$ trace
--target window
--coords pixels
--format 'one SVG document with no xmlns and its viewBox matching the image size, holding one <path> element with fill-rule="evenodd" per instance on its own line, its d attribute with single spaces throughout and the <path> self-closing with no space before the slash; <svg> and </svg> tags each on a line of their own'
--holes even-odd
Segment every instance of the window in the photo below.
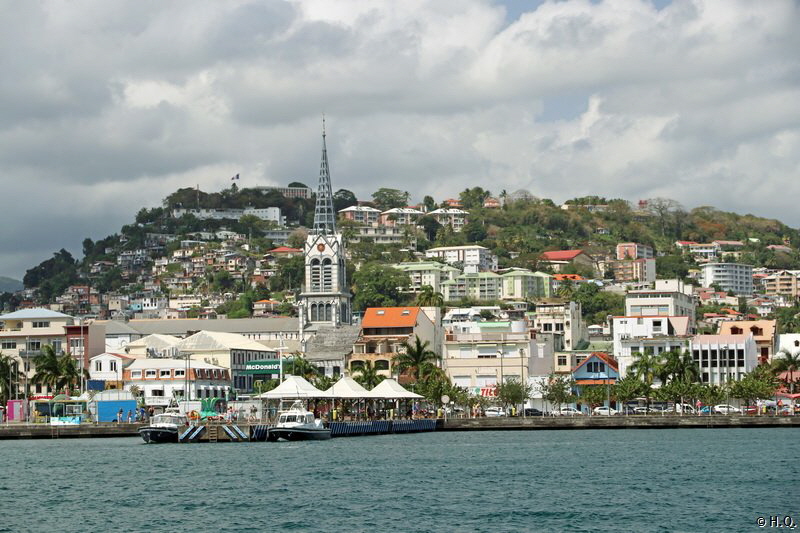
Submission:
<svg viewBox="0 0 800 533">
<path fill-rule="evenodd" d="M 35 328 L 46 328 L 50 326 L 50 322 L 48 321 L 33 321 L 32 323 L 32 327 Z"/>
<path fill-rule="evenodd" d="M 164 392 L 163 389 L 155 389 L 151 391 L 151 396 L 155 396 L 162 397 L 164 396 Z"/>
<path fill-rule="evenodd" d="M 389 361 L 387 360 L 377 360 L 374 362 L 374 366 L 376 370 L 389 370 Z"/>
<path fill-rule="evenodd" d="M 145 373 L 145 378 L 155 378 L 157 374 L 156 371 L 157 370 L 146 370 Z"/>
<path fill-rule="evenodd" d="M 10 349 L 16 349 L 16 341 L 11 341 L 3 340 L 0 344 L 0 349 L 5 349 L 3 350 Z"/>
<path fill-rule="evenodd" d="M 32 340 L 27 342 L 27 350 L 30 351 L 37 351 L 41 350 L 41 341 L 36 340 Z"/>
<path fill-rule="evenodd" d="M 587 371 L 590 373 L 601 373 L 605 372 L 605 364 L 601 362 L 592 361 L 587 363 Z"/>
<path fill-rule="evenodd" d="M 174 372 L 174 374 L 176 378 L 181 377 L 185 377 L 185 370 L 181 369 L 176 369 Z"/>
<path fill-rule="evenodd" d="M 567 365 L 567 356 L 558 356 L 558 364 L 559 366 L 563 366 Z"/>
<path fill-rule="evenodd" d="M 115 372 L 117 371 L 117 361 L 109 361 L 110 371 Z"/>
<path fill-rule="evenodd" d="M 94 365 L 94 369 L 97 373 L 98 372 L 102 371 L 102 361 L 95 361 Z"/>
<path fill-rule="evenodd" d="M 140 379 L 142 376 L 142 371 L 140 370 L 132 370 L 131 373 L 131 378 L 134 379 Z"/>
<path fill-rule="evenodd" d="M 171 377 L 171 370 L 169 369 L 161 369 L 159 372 L 159 377 L 162 378 L 167 378 Z"/>
</svg>

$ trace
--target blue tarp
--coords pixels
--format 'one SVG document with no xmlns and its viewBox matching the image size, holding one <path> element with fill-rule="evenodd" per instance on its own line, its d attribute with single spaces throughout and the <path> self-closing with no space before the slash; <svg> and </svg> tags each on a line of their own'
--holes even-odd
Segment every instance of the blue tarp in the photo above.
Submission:
<svg viewBox="0 0 800 533">
<path fill-rule="evenodd" d="M 117 420 L 117 414 L 121 408 L 123 412 L 123 422 L 127 422 L 128 410 L 135 416 L 137 408 L 136 400 L 116 400 L 114 401 L 101 401 L 97 402 L 97 420 L 100 422 L 113 422 Z"/>
</svg>

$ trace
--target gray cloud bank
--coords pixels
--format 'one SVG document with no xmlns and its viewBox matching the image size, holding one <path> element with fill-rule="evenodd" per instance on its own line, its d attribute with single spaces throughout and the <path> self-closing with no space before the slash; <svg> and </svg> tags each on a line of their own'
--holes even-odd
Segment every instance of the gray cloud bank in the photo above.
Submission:
<svg viewBox="0 0 800 533">
<path fill-rule="evenodd" d="M 83 237 L 99 238 L 118 230 L 142 206 L 153 207 L 176 188 L 198 185 L 209 192 L 228 186 L 231 174 L 241 174 L 240 186 L 315 182 L 319 157 L 320 113 L 327 113 L 333 187 L 352 189 L 361 199 L 382 185 L 410 190 L 412 198 L 453 196 L 466 187 L 480 185 L 495 192 L 525 188 L 556 201 L 587 194 L 632 199 L 666 195 L 690 207 L 704 205 L 780 218 L 791 225 L 800 224 L 795 201 L 800 192 L 800 7 L 794 1 L 680 0 L 664 6 L 636 0 L 547 2 L 510 20 L 502 3 L 475 0 L 379 2 L 275 1 L 98 2 L 11 2 L 0 5 L 0 57 L 5 70 L 0 80 L 0 172 L 5 200 L 0 231 L 0 274 L 16 277 L 63 246 L 78 254 Z"/>
</svg>

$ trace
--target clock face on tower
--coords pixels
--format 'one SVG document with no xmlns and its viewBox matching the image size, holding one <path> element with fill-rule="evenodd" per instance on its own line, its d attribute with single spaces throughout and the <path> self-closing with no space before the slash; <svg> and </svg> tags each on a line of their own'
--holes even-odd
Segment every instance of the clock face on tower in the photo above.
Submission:
<svg viewBox="0 0 800 533">
<path fill-rule="evenodd" d="M 319 243 L 317 246 L 317 250 L 320 252 L 322 252 L 325 250 L 325 246 L 323 243 Z"/>
</svg>

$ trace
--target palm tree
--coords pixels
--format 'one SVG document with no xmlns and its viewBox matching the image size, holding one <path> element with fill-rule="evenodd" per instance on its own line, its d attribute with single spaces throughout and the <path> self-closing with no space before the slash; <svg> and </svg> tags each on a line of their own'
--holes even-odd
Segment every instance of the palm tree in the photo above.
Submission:
<svg viewBox="0 0 800 533">
<path fill-rule="evenodd" d="M 690 383 L 698 381 L 700 376 L 699 369 L 691 354 L 687 351 L 680 352 L 675 350 L 671 350 L 662 354 L 663 359 L 657 374 L 663 385 L 670 381 L 680 381 Z"/>
<path fill-rule="evenodd" d="M 798 371 L 800 364 L 800 351 L 793 354 L 786 349 L 779 350 L 783 355 L 783 357 L 776 357 L 773 361 L 773 370 L 777 373 L 788 372 L 788 378 L 784 381 L 790 386 L 790 394 L 794 394 L 794 372 Z"/>
<path fill-rule="evenodd" d="M 659 371 L 660 365 L 660 361 L 658 357 L 652 354 L 642 353 L 637 352 L 633 354 L 634 360 L 629 369 L 635 377 L 643 383 L 646 405 L 649 409 L 651 391 L 652 385 Z"/>
<path fill-rule="evenodd" d="M 81 382 L 81 376 L 88 377 L 88 373 L 85 369 L 81 370 L 78 365 L 77 360 L 68 353 L 66 353 L 58 359 L 60 368 L 60 378 L 57 383 L 57 390 L 70 389 Z"/>
<path fill-rule="evenodd" d="M 444 307 L 444 298 L 441 292 L 436 292 L 431 285 L 423 285 L 421 288 L 421 292 L 417 295 L 416 304 L 423 307 Z"/>
<path fill-rule="evenodd" d="M 57 391 L 61 376 L 61 365 L 57 354 L 51 345 L 44 345 L 41 350 L 41 354 L 34 358 L 35 372 L 32 381 L 48 387 L 53 391 Z"/>
<path fill-rule="evenodd" d="M 318 371 L 316 367 L 306 359 L 297 354 L 296 353 L 292 360 L 291 367 L 291 373 L 294 375 L 301 376 L 307 379 L 312 379 L 317 375 Z"/>
<path fill-rule="evenodd" d="M 398 353 L 394 358 L 394 364 L 400 373 L 405 372 L 409 372 L 418 382 L 430 373 L 432 368 L 436 368 L 440 357 L 428 348 L 430 342 L 421 340 L 418 335 L 415 335 L 415 340 L 413 346 L 406 341 L 401 344 L 405 352 Z"/>
<path fill-rule="evenodd" d="M 0 353 L 0 390 L 2 401 L 2 405 L 5 405 L 7 401 L 11 399 L 15 389 L 17 389 L 20 377 L 18 369 L 19 362 L 10 356 Z"/>
<path fill-rule="evenodd" d="M 363 365 L 353 370 L 358 373 L 354 377 L 355 380 L 367 389 L 372 389 L 385 379 L 385 376 L 379 374 L 375 367 L 374 363 L 370 361 L 364 361 Z"/>
</svg>

